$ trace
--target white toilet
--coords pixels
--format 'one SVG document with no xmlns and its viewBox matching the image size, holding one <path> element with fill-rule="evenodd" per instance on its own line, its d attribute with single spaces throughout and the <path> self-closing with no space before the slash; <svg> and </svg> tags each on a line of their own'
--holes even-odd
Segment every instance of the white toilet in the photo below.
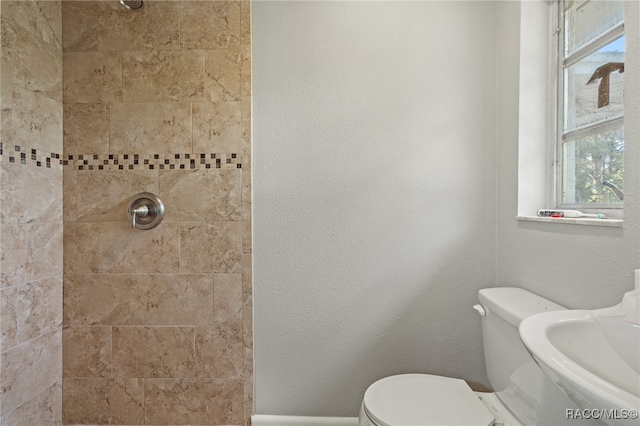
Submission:
<svg viewBox="0 0 640 426">
<path fill-rule="evenodd" d="M 598 424 L 591 420 L 567 419 L 567 409 L 578 409 L 577 405 L 547 378 L 535 363 L 520 340 L 518 326 L 523 319 L 536 313 L 565 309 L 559 305 L 519 288 L 492 288 L 480 290 L 478 296 L 480 304 L 473 307 L 482 315 L 482 326 L 485 360 L 489 382 L 494 389 L 493 393 L 473 392 L 464 380 L 425 374 L 404 374 L 383 378 L 370 385 L 365 393 L 360 411 L 359 422 L 360 426 L 447 426 L 483 426 L 590 425 Z"/>
</svg>

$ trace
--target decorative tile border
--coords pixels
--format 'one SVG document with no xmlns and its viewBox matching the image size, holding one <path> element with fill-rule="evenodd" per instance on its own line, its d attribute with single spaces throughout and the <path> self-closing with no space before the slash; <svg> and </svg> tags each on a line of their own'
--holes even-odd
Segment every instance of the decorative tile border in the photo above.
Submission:
<svg viewBox="0 0 640 426">
<path fill-rule="evenodd" d="M 59 166 L 62 164 L 61 155 L 56 153 L 52 153 L 20 146 L 5 147 L 3 143 L 0 143 L 0 161 L 7 161 L 10 163 L 16 163 L 24 165 L 31 165 L 39 167 L 53 168 L 51 166 Z"/>
<path fill-rule="evenodd" d="M 62 155 L 55 153 L 46 153 L 39 150 L 16 146 L 11 149 L 5 149 L 0 142 L 0 161 L 51 168 L 53 165 L 70 167 L 74 170 L 176 170 L 203 169 L 242 169 L 240 159 L 236 153 L 199 153 L 165 154 L 83 154 Z"/>
<path fill-rule="evenodd" d="M 165 169 L 174 170 L 189 169 L 234 168 L 242 169 L 242 165 L 239 161 L 238 155 L 234 153 L 190 153 L 184 154 L 120 154 L 66 155 L 62 160 L 63 166 L 70 166 L 76 170 L 161 170 Z"/>
</svg>

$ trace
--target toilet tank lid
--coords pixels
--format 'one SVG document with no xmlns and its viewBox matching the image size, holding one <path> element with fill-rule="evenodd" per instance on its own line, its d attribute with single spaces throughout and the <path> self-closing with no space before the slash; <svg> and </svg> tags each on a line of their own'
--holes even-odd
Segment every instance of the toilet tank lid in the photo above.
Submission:
<svg viewBox="0 0 640 426">
<path fill-rule="evenodd" d="M 481 304 L 487 309 L 500 317 L 515 327 L 518 327 L 521 321 L 534 314 L 550 311 L 564 310 L 564 307 L 521 288 L 505 287 L 481 289 L 478 294 L 478 298 Z"/>
</svg>

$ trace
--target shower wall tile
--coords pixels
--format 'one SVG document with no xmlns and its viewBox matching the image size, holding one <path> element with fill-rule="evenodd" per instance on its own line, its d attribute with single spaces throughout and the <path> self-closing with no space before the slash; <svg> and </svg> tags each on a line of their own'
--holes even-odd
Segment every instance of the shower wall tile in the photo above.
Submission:
<svg viewBox="0 0 640 426">
<path fill-rule="evenodd" d="M 241 103 L 238 101 L 220 101 L 215 103 L 203 102 L 197 102 L 193 103 L 193 148 L 195 152 L 219 152 L 238 153 L 242 151 L 241 130 Z"/>
<path fill-rule="evenodd" d="M 241 59 L 241 49 L 235 46 L 234 48 L 206 51 L 206 73 L 205 88 L 206 100 L 214 102 L 221 101 L 240 100 L 242 88 Z"/>
<path fill-rule="evenodd" d="M 37 222 L 27 224 L 5 225 L 0 228 L 2 232 L 2 243 L 0 247 L 0 286 L 5 287 L 19 285 L 24 283 L 55 276 L 59 277 L 62 273 L 62 250 L 63 244 L 61 222 Z"/>
<path fill-rule="evenodd" d="M 243 389 L 244 419 L 244 425 L 249 426 L 251 425 L 251 416 L 255 413 L 253 412 L 254 402 L 253 400 L 255 387 L 254 382 L 254 371 L 253 348 L 245 348 L 244 353 L 244 370 Z"/>
<path fill-rule="evenodd" d="M 63 383 L 63 405 L 64 409 L 63 416 L 64 424 L 108 424 L 135 425 L 144 424 L 144 379 L 136 378 L 123 379 L 119 378 L 112 379 L 90 378 L 64 378 Z"/>
<path fill-rule="evenodd" d="M 242 203 L 243 220 L 242 249 L 242 269 L 243 273 L 242 292 L 242 324 L 244 349 L 243 370 L 243 425 L 250 425 L 254 404 L 254 382 L 253 331 L 253 276 L 252 269 L 253 265 L 252 248 L 253 239 L 252 218 L 252 166 L 251 151 L 252 136 L 251 97 L 252 93 L 251 18 L 251 1 L 241 0 L 241 52 L 242 64 L 241 69 L 242 83 L 241 112 L 241 129 L 243 174 Z"/>
<path fill-rule="evenodd" d="M 194 327 L 128 327 L 114 326 L 113 331 L 113 373 L 115 377 L 194 377 Z"/>
<path fill-rule="evenodd" d="M 242 79 L 242 96 L 251 96 L 251 71 L 252 67 L 251 62 L 251 46 L 246 44 L 242 46 L 242 51 L 241 55 L 242 59 L 242 65 L 241 69 Z"/>
<path fill-rule="evenodd" d="M 62 385 L 61 381 L 51 386 L 44 391 L 7 414 L 0 418 L 0 424 L 7 425 L 18 425 L 23 424 L 57 426 L 62 425 Z"/>
<path fill-rule="evenodd" d="M 247 0 L 240 0 L 240 11 L 241 15 L 240 20 L 240 40 L 242 44 L 247 45 L 251 45 L 251 1 Z"/>
<path fill-rule="evenodd" d="M 91 103 L 122 102 L 122 55 L 117 52 L 64 52 L 64 103 Z"/>
<path fill-rule="evenodd" d="M 171 220 L 189 221 L 206 220 L 212 221 L 219 220 L 240 220 L 242 211 L 241 200 L 241 187 L 242 171 L 238 169 L 221 169 L 211 170 L 203 169 L 201 170 L 162 170 L 158 172 L 159 184 L 159 196 L 165 204 L 166 210 L 166 219 Z"/>
<path fill-rule="evenodd" d="M 12 93 L 12 141 L 13 145 L 27 146 L 44 151 L 60 153 L 62 149 L 62 103 L 52 99 L 14 85 Z"/>
<path fill-rule="evenodd" d="M 18 306 L 17 302 L 18 286 L 0 289 L 0 353 L 5 351 L 17 345 L 17 332 L 18 334 L 17 319 L 18 314 L 17 310 Z"/>
<path fill-rule="evenodd" d="M 12 133 L 11 123 L 12 119 L 11 103 L 10 96 L 5 96 L 3 95 L 0 100 L 0 104 L 8 103 L 8 106 L 2 106 L 0 112 L 0 143 L 9 143 L 6 141 L 10 141 L 12 137 L 11 133 Z M 0 87 L 0 90 L 3 94 L 6 91 Z M 0 63 L 0 68 L 3 68 L 5 66 Z M 0 81 L 0 86 L 2 83 Z M 1 60 L 1 58 L 0 61 L 5 62 Z"/>
<path fill-rule="evenodd" d="M 243 341 L 245 349 L 253 349 L 253 311 L 252 307 L 243 307 L 242 310 Z"/>
<path fill-rule="evenodd" d="M 112 371 L 111 367 L 112 357 L 112 328 L 107 326 L 65 326 L 63 329 L 63 377 L 105 378 L 112 377 Z M 83 347 L 82 351 L 77 350 L 78 347 Z"/>
<path fill-rule="evenodd" d="M 154 154 L 167 153 L 190 153 L 192 148 L 191 139 L 191 102 L 176 102 L 164 103 L 156 102 L 154 103 L 117 103 L 111 105 L 110 118 L 110 154 L 119 154 L 148 153 Z"/>
<path fill-rule="evenodd" d="M 14 81 L 14 66 L 11 60 L 11 56 L 8 52 L 9 48 L 4 48 L 0 50 L 0 65 L 2 72 L 0 72 L 0 89 L 2 96 L 0 100 L 0 105 L 2 109 L 3 116 L 2 117 L 2 137 L 5 142 L 11 139 L 5 138 L 8 134 L 5 130 L 10 130 L 11 116 L 12 98 L 11 94 Z M 3 40 L 6 42 L 6 36 L 2 33 Z M 0 21 L 0 25 L 4 28 L 5 27 Z M 1 5 L 6 3 L 0 3 Z"/>
<path fill-rule="evenodd" d="M 64 423 L 69 424 L 155 424 L 248 425 L 253 408 L 251 233 L 251 1 L 145 1 L 142 10 L 126 11 L 117 0 L 62 2 L 64 66 L 64 211 L 64 331 Z M 131 196 L 144 190 L 158 194 L 165 206 L 165 219 L 156 229 L 145 231 L 131 228 L 124 211 Z M 17 342 L 15 308 L 5 310 L 7 341 Z M 38 28 L 29 6 L 20 8 L 22 26 Z M 2 302 L 9 307 L 19 287 L 2 288 Z M 28 276 L 33 265 L 14 269 L 12 274 Z M 5 108 L 3 120 L 12 124 L 11 103 Z M 19 225 L 24 218 L 12 219 L 3 226 Z M 14 84 L 3 79 L 0 88 Z"/>
<path fill-rule="evenodd" d="M 62 27 L 62 45 L 64 51 L 96 51 L 98 48 L 98 18 L 105 11 L 108 6 L 115 6 L 115 4 L 102 1 L 68 1 L 62 3 L 62 17 L 64 24 Z"/>
<path fill-rule="evenodd" d="M 60 52 L 62 48 L 62 6 L 60 1 L 38 1 L 36 9 L 36 22 L 37 34 L 42 40 L 55 46 L 57 52 Z"/>
<path fill-rule="evenodd" d="M 58 167 L 54 168 L 38 167 L 27 167 L 17 161 L 13 163 L 5 161 L 0 169 L 0 203 L 2 207 L 0 214 L 0 224 L 58 221 L 62 220 L 62 170 Z M 31 155 L 23 152 L 15 153 L 19 159 L 21 154 Z"/>
<path fill-rule="evenodd" d="M 237 326 L 217 326 L 213 327 L 195 327 L 195 376 L 201 378 L 237 379 L 242 377 L 243 371 L 244 353 L 241 328 Z"/>
<path fill-rule="evenodd" d="M 205 75 L 205 51 L 137 51 L 135 52 L 123 52 L 123 102 L 165 102 L 188 101 L 204 101 Z"/>
<path fill-rule="evenodd" d="M 73 222 L 77 220 L 77 172 L 67 167 L 63 171 L 63 220 L 65 223 L 69 222 Z"/>
<path fill-rule="evenodd" d="M 0 424 L 61 424 L 60 384 L 62 377 L 61 327 L 62 315 L 62 169 L 59 159 L 62 148 L 62 87 L 61 6 L 60 1 L 32 2 L 6 0 L 1 2 L 0 32 L 2 36 L 0 86 L 1 111 L 0 116 L 0 232 L 0 330 L 2 334 L 0 342 Z"/>
<path fill-rule="evenodd" d="M 247 96 L 243 96 L 241 100 L 241 128 L 242 150 L 243 161 L 247 166 L 247 170 L 250 170 L 250 161 L 246 161 L 251 158 L 251 137 L 252 133 L 251 122 L 251 98 Z"/>
<path fill-rule="evenodd" d="M 98 28 L 98 50 L 105 51 L 176 50 L 180 49 L 179 39 L 180 17 L 180 1 L 145 1 L 143 5 L 144 10 L 132 11 L 127 11 L 116 2 L 112 2 L 113 9 L 104 11 L 99 17 Z"/>
<path fill-rule="evenodd" d="M 32 280 L 37 280 L 54 277 L 59 278 L 62 276 L 63 266 L 63 242 L 62 221 L 51 222 L 33 223 L 26 225 L 29 235 L 29 244 L 30 250 L 27 258 L 33 263 L 33 271 Z"/>
<path fill-rule="evenodd" d="M 64 154 L 84 154 L 89 152 L 95 154 L 109 154 L 109 104 L 103 103 L 87 103 L 85 104 L 64 104 L 64 126 L 63 128 Z"/>
<path fill-rule="evenodd" d="M 13 313 L 15 328 L 15 343 L 20 344 L 57 329 L 62 325 L 62 290 L 60 278 L 49 278 L 20 285 L 15 290 L 12 300 L 7 300 L 11 305 L 8 312 Z"/>
<path fill-rule="evenodd" d="M 128 274 L 133 273 L 177 273 L 179 268 L 180 244 L 179 232 L 180 224 L 176 222 L 163 221 L 162 225 L 153 229 L 144 231 L 137 229 L 131 229 L 131 223 L 125 222 L 109 222 L 92 224 L 97 227 L 98 241 L 99 272 L 104 273 Z"/>
<path fill-rule="evenodd" d="M 37 11 L 35 2 L 22 2 L 17 1 L 13 2 L 2 2 L 2 18 L 5 22 L 17 25 L 29 32 L 35 33 L 37 29 Z"/>
<path fill-rule="evenodd" d="M 252 260 L 252 256 L 249 254 L 244 254 L 242 257 L 242 292 L 243 308 L 253 308 L 252 276 L 253 278 L 252 268 L 253 264 Z"/>
<path fill-rule="evenodd" d="M 238 380 L 200 379 L 173 379 L 159 378 L 159 379 L 145 379 L 145 423 L 158 425 L 165 424 L 230 425 L 242 425 L 243 415 L 242 411 L 243 395 L 242 381 Z"/>
<path fill-rule="evenodd" d="M 58 382 L 61 376 L 62 361 L 61 330 L 57 329 L 34 339 L 24 344 L 19 345 L 3 353 L 1 363 L 2 395 L 2 412 L 7 413 L 29 401 L 48 388 Z"/>
<path fill-rule="evenodd" d="M 21 25 L 27 19 L 12 19 L 3 15 L 3 56 L 12 66 L 6 70 L 3 66 L 3 73 L 8 72 L 13 84 L 58 101 L 62 100 L 62 86 L 61 82 L 62 68 L 62 53 L 56 45 L 42 39 L 37 33 L 37 29 L 27 28 Z M 33 22 L 37 22 L 37 16 L 33 15 L 22 8 Z M 8 92 L 2 95 L 9 96 Z"/>
<path fill-rule="evenodd" d="M 132 278 L 130 307 L 131 311 L 130 325 L 213 325 L 213 297 L 214 291 L 213 276 L 205 274 L 155 274 L 153 275 L 137 275 Z"/>
<path fill-rule="evenodd" d="M 242 176 L 242 209 L 243 231 L 243 254 L 251 254 L 252 248 L 252 219 L 251 221 L 252 203 L 251 189 L 252 181 L 252 174 L 250 166 L 250 157 L 246 155 L 243 159 L 243 164 L 247 165 L 247 170 L 244 170 Z"/>
<path fill-rule="evenodd" d="M 242 251 L 243 255 L 251 254 L 252 250 L 252 223 L 250 219 L 243 222 L 243 230 Z"/>
<path fill-rule="evenodd" d="M 218 221 L 214 222 L 180 222 L 180 273 L 241 273 L 242 269 L 241 262 L 241 226 L 241 222 Z"/>
<path fill-rule="evenodd" d="M 129 324 L 131 315 L 130 309 L 131 287 L 135 285 L 136 277 L 128 275 L 94 274 L 66 274 L 64 284 L 64 325 L 112 325 Z"/>
<path fill-rule="evenodd" d="M 240 1 L 183 1 L 182 6 L 180 25 L 180 31 L 181 49 L 186 50 L 211 50 L 236 46 L 240 44 Z"/>
<path fill-rule="evenodd" d="M 121 221 L 126 219 L 125 213 L 131 196 L 143 192 L 158 193 L 157 170 L 133 170 L 126 173 L 119 171 L 106 171 L 92 170 L 77 173 L 77 220 L 91 222 Z"/>
<path fill-rule="evenodd" d="M 217 325 L 238 326 L 242 325 L 242 308 L 243 304 L 242 297 L 242 274 L 216 274 L 214 277 L 214 320 Z"/>
<path fill-rule="evenodd" d="M 5 287 L 16 286 L 21 283 L 27 282 L 33 275 L 33 263 L 29 254 L 30 244 L 30 238 L 25 225 L 15 224 L 17 225 L 4 225 L 0 226 L 0 234 L 2 237 L 2 243 L 0 246 L 0 286 Z"/>
<path fill-rule="evenodd" d="M 96 233 L 96 225 L 93 223 L 65 222 L 64 227 L 63 252 L 64 274 L 82 274 L 97 273 L 99 269 L 98 244 L 98 237 Z"/>
</svg>

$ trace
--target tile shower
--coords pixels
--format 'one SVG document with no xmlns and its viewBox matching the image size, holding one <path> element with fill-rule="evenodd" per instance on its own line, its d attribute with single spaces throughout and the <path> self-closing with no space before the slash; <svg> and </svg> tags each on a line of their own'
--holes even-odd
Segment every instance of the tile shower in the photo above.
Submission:
<svg viewBox="0 0 640 426">
<path fill-rule="evenodd" d="M 1 166 L 2 366 L 2 402 L 0 413 L 4 425 L 41 418 L 40 424 L 248 424 L 252 410 L 253 376 L 251 265 L 251 132 L 250 1 L 156 1 L 148 0 L 139 11 L 125 11 L 117 1 L 2 2 L 2 153 Z M 130 198 L 140 192 L 155 192 L 166 205 L 165 219 L 159 227 L 144 232 L 130 227 L 124 211 Z"/>
</svg>

